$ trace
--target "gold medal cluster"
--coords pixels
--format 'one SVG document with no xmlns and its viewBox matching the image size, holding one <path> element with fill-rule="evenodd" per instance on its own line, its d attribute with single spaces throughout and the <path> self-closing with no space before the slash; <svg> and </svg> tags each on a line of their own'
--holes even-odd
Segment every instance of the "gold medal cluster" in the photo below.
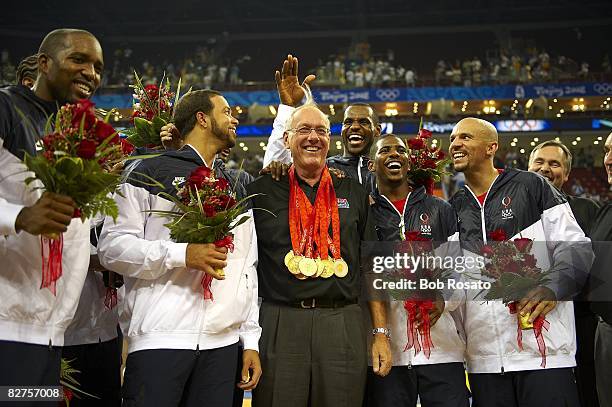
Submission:
<svg viewBox="0 0 612 407">
<path fill-rule="evenodd" d="M 348 274 L 348 264 L 342 259 L 334 259 L 330 258 L 325 260 L 318 258 L 314 259 L 301 256 L 296 256 L 292 250 L 285 255 L 284 263 L 292 275 L 301 280 L 304 280 L 308 278 L 329 278 L 334 275 L 337 277 L 342 278 Z"/>
</svg>

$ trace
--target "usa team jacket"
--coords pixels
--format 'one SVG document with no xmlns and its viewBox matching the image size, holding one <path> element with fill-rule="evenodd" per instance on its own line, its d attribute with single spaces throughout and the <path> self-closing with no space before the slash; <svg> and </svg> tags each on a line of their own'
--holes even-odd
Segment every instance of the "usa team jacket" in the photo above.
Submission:
<svg viewBox="0 0 612 407">
<path fill-rule="evenodd" d="M 458 216 L 459 235 L 465 254 L 478 253 L 484 242 L 488 242 L 491 232 L 502 228 L 511 240 L 520 237 L 533 239 L 538 266 L 543 270 L 555 269 L 554 280 L 549 287 L 557 293 L 557 298 L 566 299 L 570 293 L 567 282 L 573 276 L 586 276 L 593 260 L 590 243 L 576 221 L 566 200 L 544 178 L 537 174 L 513 169 L 509 169 L 498 175 L 488 191 L 483 206 L 479 202 L 474 193 L 466 186 L 455 194 L 450 201 Z M 516 315 L 510 314 L 508 308 L 500 301 L 485 302 L 480 298 L 468 298 L 466 304 L 465 327 L 467 338 L 466 362 L 470 373 L 494 373 L 540 369 L 541 358 L 533 330 L 524 330 L 522 336 L 523 350 L 518 349 Z M 546 368 L 559 368 L 575 366 L 576 344 L 573 305 L 572 301 L 560 301 L 554 310 L 545 317 L 550 323 L 549 331 L 543 330 L 546 347 Z"/>
<path fill-rule="evenodd" d="M 457 240 L 456 217 L 454 211 L 448 203 L 436 197 L 426 194 L 424 187 L 420 187 L 409 194 L 402 213 L 383 195 L 376 189 L 373 194 L 374 202 L 372 209 L 375 217 L 377 234 L 379 241 L 401 241 L 400 232 L 417 231 L 424 237 L 428 238 L 437 243 L 452 240 Z M 394 366 L 407 366 L 458 362 L 464 363 L 465 344 L 460 311 L 457 307 L 456 298 L 451 301 L 447 301 L 445 310 L 440 318 L 430 331 L 434 347 L 428 360 L 422 351 L 415 355 L 413 348 L 403 352 L 407 342 L 407 314 L 401 301 L 390 301 L 391 310 L 388 316 L 391 333 L 391 344 Z"/>
<path fill-rule="evenodd" d="M 192 171 L 205 163 L 196 150 L 187 144 L 181 150 L 164 153 L 160 156 L 144 160 L 134 169 L 116 197 L 119 210 L 117 221 L 106 217 L 98 246 L 98 255 L 103 266 L 124 276 L 125 297 L 120 310 L 120 324 L 129 344 L 128 352 L 146 349 L 213 349 L 236 343 L 240 339 L 246 349 L 258 350 L 258 342 L 261 330 L 258 324 L 257 263 L 257 243 L 252 213 L 248 210 L 249 220 L 233 230 L 235 248 L 228 256 L 225 280 L 213 280 L 211 289 L 215 300 L 204 300 L 201 282 L 204 272 L 186 268 L 186 243 L 171 242 L 167 227 L 168 219 L 147 210 L 173 210 L 175 204 L 157 194 L 162 191 L 171 194 L 176 194 L 175 185 L 181 185 Z M 224 176 L 232 185 L 236 182 L 221 170 L 215 169 L 217 176 Z M 163 188 L 151 187 L 149 177 L 161 182 Z"/>
<path fill-rule="evenodd" d="M 56 296 L 48 289 L 41 289 L 42 265 L 40 236 L 35 236 L 23 231 L 15 231 L 15 220 L 24 206 L 33 206 L 41 196 L 41 183 L 37 181 L 27 186 L 23 180 L 35 174 L 27 171 L 23 161 L 24 153 L 36 154 L 36 142 L 43 135 L 47 118 L 56 111 L 56 103 L 41 100 L 29 89 L 21 85 L 0 88 L 0 325 L 0 341 L 10 341 L 34 344 L 63 346 L 64 332 L 74 315 L 87 272 L 89 261 L 89 222 L 74 218 L 63 236 L 62 277 L 56 282 Z"/>
</svg>

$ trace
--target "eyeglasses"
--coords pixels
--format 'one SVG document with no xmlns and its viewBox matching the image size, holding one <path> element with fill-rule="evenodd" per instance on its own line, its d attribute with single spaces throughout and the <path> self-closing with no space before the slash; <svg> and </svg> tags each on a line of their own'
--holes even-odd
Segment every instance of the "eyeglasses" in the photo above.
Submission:
<svg viewBox="0 0 612 407">
<path fill-rule="evenodd" d="M 303 126 L 303 127 L 288 129 L 291 131 L 297 132 L 299 135 L 306 136 L 310 135 L 313 130 L 319 137 L 325 137 L 329 135 L 330 134 L 330 130 L 326 128 L 322 127 L 313 128 L 307 126 Z"/>
</svg>

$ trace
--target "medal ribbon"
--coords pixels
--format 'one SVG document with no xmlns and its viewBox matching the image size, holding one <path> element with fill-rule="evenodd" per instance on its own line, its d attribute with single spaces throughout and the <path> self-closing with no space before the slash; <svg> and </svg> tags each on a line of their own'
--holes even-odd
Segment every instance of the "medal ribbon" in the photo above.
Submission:
<svg viewBox="0 0 612 407">
<path fill-rule="evenodd" d="M 338 207 L 330 173 L 326 167 L 324 168 L 314 204 L 311 204 L 304 192 L 299 186 L 295 174 L 295 168 L 292 164 L 289 170 L 290 190 L 289 221 L 290 231 L 293 251 L 296 256 L 303 255 L 309 258 L 321 257 L 323 259 L 328 259 L 328 245 L 335 259 L 340 259 L 340 243 Z M 333 241 L 329 236 L 328 232 L 331 217 Z"/>
</svg>

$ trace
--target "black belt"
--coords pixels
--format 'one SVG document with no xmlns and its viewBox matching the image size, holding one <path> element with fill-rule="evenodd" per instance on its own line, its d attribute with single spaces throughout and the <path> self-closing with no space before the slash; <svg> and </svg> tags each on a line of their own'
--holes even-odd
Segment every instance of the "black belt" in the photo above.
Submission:
<svg viewBox="0 0 612 407">
<path fill-rule="evenodd" d="M 311 298 L 303 300 L 294 302 L 268 301 L 264 299 L 264 302 L 270 302 L 276 304 L 290 307 L 307 309 L 318 308 L 340 308 L 345 306 L 352 305 L 357 303 L 357 299 L 345 299 L 335 300 L 320 298 Z"/>
</svg>

